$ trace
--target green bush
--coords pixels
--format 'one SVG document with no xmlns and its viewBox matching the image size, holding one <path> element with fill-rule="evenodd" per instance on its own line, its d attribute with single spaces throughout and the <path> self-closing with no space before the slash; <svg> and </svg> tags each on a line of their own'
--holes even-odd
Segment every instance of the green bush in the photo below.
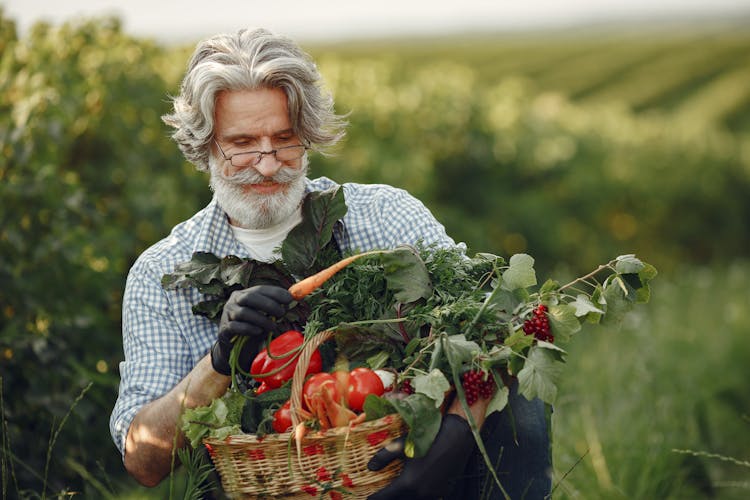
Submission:
<svg viewBox="0 0 750 500">
<path fill-rule="evenodd" d="M 584 364 L 611 354 L 613 377 L 632 364 L 642 371 L 661 365 L 660 371 L 644 377 L 649 393 L 624 387 L 615 421 L 602 423 L 597 395 L 607 393 L 604 387 L 576 387 L 574 367 L 560 407 L 558 477 L 582 455 L 588 421 L 608 428 L 608 434 L 628 436 L 632 452 L 623 443 L 603 442 L 603 454 L 617 469 L 611 484 L 634 497 L 675 496 L 681 491 L 669 478 L 682 477 L 689 458 L 664 451 L 664 445 L 697 449 L 703 437 L 693 427 L 707 425 L 713 452 L 742 457 L 731 417 L 713 418 L 716 400 L 736 402 L 748 384 L 733 375 L 730 389 L 705 383 L 713 372 L 742 370 L 747 343 L 735 334 L 748 325 L 740 313 L 730 344 L 712 351 L 684 340 L 711 329 L 708 319 L 736 313 L 748 294 L 735 285 L 722 296 L 723 281 L 737 278 L 729 263 L 746 257 L 750 242 L 750 141 L 743 113 L 750 101 L 746 54 L 750 37 L 735 33 L 728 36 L 609 40 L 502 38 L 471 43 L 312 48 L 341 113 L 351 111 L 349 136 L 336 156 L 312 158 L 313 173 L 342 181 L 385 182 L 409 189 L 431 208 L 456 239 L 468 242 L 471 250 L 508 254 L 524 251 L 536 257 L 539 274 L 584 272 L 618 254 L 635 252 L 656 265 L 671 285 L 654 288 L 655 303 L 642 325 L 616 345 L 603 335 L 570 355 Z M 23 39 L 0 10 L 0 375 L 2 383 L 2 495 L 47 496 L 76 491 L 95 498 L 119 491 L 145 496 L 127 477 L 108 432 L 108 418 L 116 397 L 121 346 L 120 303 L 127 270 L 139 253 L 209 201 L 206 177 L 184 162 L 159 117 L 167 111 L 191 49 L 164 46 L 124 34 L 117 19 L 95 19 L 52 26 L 39 22 Z M 650 398 L 676 411 L 657 423 L 688 422 L 688 433 L 672 433 L 661 444 L 625 427 L 646 412 L 631 405 Z M 672 395 L 666 381 L 684 375 L 685 367 L 700 366 L 702 376 L 689 378 L 702 390 Z M 595 466 L 586 459 L 569 475 L 563 495 L 588 488 L 579 478 Z M 568 420 L 577 400 L 590 401 L 581 427 Z M 668 76 L 650 72 L 661 61 L 673 61 Z M 723 478 L 724 470 L 698 460 L 711 476 Z M 638 459 L 661 445 L 659 462 Z M 632 352 L 645 344 L 651 357 L 641 359 Z M 579 369 L 596 379 L 599 364 Z M 708 71 L 696 71 L 695 64 L 715 60 Z M 740 405 L 732 409 L 735 418 L 748 410 Z M 700 293 L 715 299 L 702 303 Z M 695 273 L 674 274 L 688 267 Z"/>
</svg>

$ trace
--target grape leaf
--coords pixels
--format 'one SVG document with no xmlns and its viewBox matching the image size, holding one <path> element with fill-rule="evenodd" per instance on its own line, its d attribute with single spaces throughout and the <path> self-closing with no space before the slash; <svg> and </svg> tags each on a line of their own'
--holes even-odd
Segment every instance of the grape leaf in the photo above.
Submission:
<svg viewBox="0 0 750 500">
<path fill-rule="evenodd" d="M 509 267 L 502 273 L 502 287 L 507 290 L 515 290 L 521 288 L 526 288 L 537 284 L 536 275 L 533 267 L 534 263 L 534 259 L 530 256 L 526 254 L 514 254 L 509 261 Z"/>
<path fill-rule="evenodd" d="M 507 406 L 509 395 L 509 389 L 505 386 L 501 386 L 495 393 L 489 403 L 485 415 L 487 416 L 496 411 L 501 411 Z"/>
<path fill-rule="evenodd" d="M 557 390 L 555 383 L 561 372 L 562 364 L 556 361 L 556 355 L 552 350 L 535 345 L 530 348 L 526 361 L 523 368 L 518 374 L 519 392 L 529 400 L 538 397 L 547 403 L 552 404 L 556 396 Z"/>
<path fill-rule="evenodd" d="M 615 279 L 605 282 L 601 298 L 606 302 L 606 313 L 602 318 L 601 323 L 610 325 L 620 323 L 626 313 L 632 309 L 633 302 L 627 296 L 627 289 L 622 281 L 616 275 Z"/>
<path fill-rule="evenodd" d="M 423 394 L 433 400 L 436 407 L 440 407 L 444 399 L 446 391 L 450 390 L 450 384 L 443 373 L 438 369 L 434 369 L 427 374 L 415 376 L 412 380 L 413 387 L 415 392 Z"/>
<path fill-rule="evenodd" d="M 422 298 L 429 298 L 432 293 L 432 286 L 428 270 L 415 249 L 409 246 L 400 246 L 392 251 L 381 254 L 381 259 L 388 288 L 394 291 L 394 296 L 397 301 L 403 303 L 410 303 Z"/>
<path fill-rule="evenodd" d="M 548 311 L 548 315 L 551 331 L 557 341 L 564 343 L 569 341 L 571 336 L 582 328 L 576 314 L 576 308 L 568 304 L 559 304 L 550 306 Z"/>
<path fill-rule="evenodd" d="M 446 350 L 450 350 L 450 356 L 449 358 L 460 364 L 469 361 L 477 354 L 481 352 L 481 348 L 476 342 L 467 340 L 463 334 L 444 336 L 445 340 L 444 347 Z"/>
<path fill-rule="evenodd" d="M 568 304 L 575 308 L 575 316 L 580 317 L 585 316 L 593 312 L 593 313 L 604 314 L 603 310 L 595 305 L 587 295 L 583 294 L 579 294 L 574 301 Z"/>
<path fill-rule="evenodd" d="M 641 271 L 644 267 L 644 263 L 639 259 L 632 254 L 618 256 L 615 260 L 615 269 L 617 273 L 624 274 L 628 274 L 637 273 Z"/>
<path fill-rule="evenodd" d="M 647 303 L 650 299 L 650 287 L 649 282 L 657 275 L 657 271 L 655 267 L 646 263 L 643 269 L 637 273 L 642 285 L 636 292 L 636 303 Z"/>
<path fill-rule="evenodd" d="M 328 190 L 317 192 L 312 192 L 307 195 L 302 206 L 302 221 L 292 229 L 282 244 L 281 251 L 282 259 L 290 273 L 299 276 L 305 276 L 315 273 L 320 267 L 317 262 L 319 252 L 330 242 L 333 235 L 333 228 L 337 221 L 343 218 L 347 211 L 343 190 L 339 185 Z"/>
</svg>

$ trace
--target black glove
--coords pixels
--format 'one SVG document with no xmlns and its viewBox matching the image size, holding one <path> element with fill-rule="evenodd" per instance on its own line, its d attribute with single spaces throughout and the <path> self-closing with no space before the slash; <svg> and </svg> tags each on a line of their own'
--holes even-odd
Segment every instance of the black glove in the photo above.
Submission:
<svg viewBox="0 0 750 500">
<path fill-rule="evenodd" d="M 451 483 L 464 473 L 464 469 L 476 446 L 469 424 L 464 418 L 453 414 L 448 414 L 443 417 L 440 429 L 432 445 L 425 456 L 412 459 L 406 459 L 401 474 L 389 485 L 367 498 L 371 500 L 424 499 L 437 498 L 443 495 L 449 490 Z M 402 437 L 378 451 L 368 463 L 368 469 L 375 471 L 380 470 L 393 460 L 399 458 L 404 458 L 403 448 L 404 438 Z"/>
<path fill-rule="evenodd" d="M 289 291 L 281 287 L 269 285 L 258 285 L 232 293 L 224 306 L 219 325 L 218 338 L 211 350 L 211 360 L 214 370 L 223 375 L 231 375 L 231 368 L 229 362 L 229 357 L 233 346 L 232 338 L 244 336 L 248 338 L 243 347 L 239 357 L 239 364 L 248 371 L 252 360 L 257 353 L 262 342 L 266 339 L 268 332 L 279 332 L 273 318 L 279 318 L 285 314 L 287 305 L 293 300 Z"/>
</svg>

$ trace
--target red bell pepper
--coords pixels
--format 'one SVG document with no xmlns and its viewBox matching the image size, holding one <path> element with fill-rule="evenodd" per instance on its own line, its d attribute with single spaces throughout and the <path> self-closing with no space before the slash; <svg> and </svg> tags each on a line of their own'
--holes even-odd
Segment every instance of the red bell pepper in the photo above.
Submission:
<svg viewBox="0 0 750 500">
<path fill-rule="evenodd" d="M 271 341 L 268 347 L 260 351 L 256 356 L 251 366 L 250 373 L 253 378 L 263 384 L 269 389 L 276 389 L 292 378 L 300 351 L 300 347 L 304 342 L 304 336 L 299 332 L 292 329 L 280 335 Z M 320 372 L 322 368 L 322 358 L 317 348 L 312 355 L 306 374 L 310 374 Z"/>
</svg>

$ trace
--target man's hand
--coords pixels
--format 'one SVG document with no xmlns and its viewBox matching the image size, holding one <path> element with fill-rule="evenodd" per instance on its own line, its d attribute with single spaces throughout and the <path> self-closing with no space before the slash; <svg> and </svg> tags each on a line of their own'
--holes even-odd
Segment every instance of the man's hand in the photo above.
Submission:
<svg viewBox="0 0 750 500">
<path fill-rule="evenodd" d="M 279 330 L 273 318 L 280 318 L 286 311 L 286 307 L 292 300 L 292 296 L 287 290 L 281 287 L 269 285 L 260 285 L 233 292 L 224 307 L 219 325 L 218 338 L 211 350 L 211 363 L 214 370 L 223 375 L 231 375 L 231 368 L 229 362 L 229 358 L 233 345 L 233 339 L 240 337 L 247 337 L 239 358 L 240 366 L 248 370 L 253 358 L 257 354 L 260 345 L 266 337 L 268 332 L 275 332 Z"/>
<path fill-rule="evenodd" d="M 450 488 L 452 482 L 462 474 L 470 457 L 476 446 L 469 424 L 463 417 L 453 414 L 445 414 L 440 429 L 427 454 L 423 457 L 406 460 L 401 473 L 392 483 L 369 497 L 369 500 L 423 499 L 439 498 Z M 404 458 L 403 448 L 404 438 L 400 438 L 375 453 L 368 465 L 369 470 L 380 470 L 393 460 L 399 458 Z"/>
</svg>

